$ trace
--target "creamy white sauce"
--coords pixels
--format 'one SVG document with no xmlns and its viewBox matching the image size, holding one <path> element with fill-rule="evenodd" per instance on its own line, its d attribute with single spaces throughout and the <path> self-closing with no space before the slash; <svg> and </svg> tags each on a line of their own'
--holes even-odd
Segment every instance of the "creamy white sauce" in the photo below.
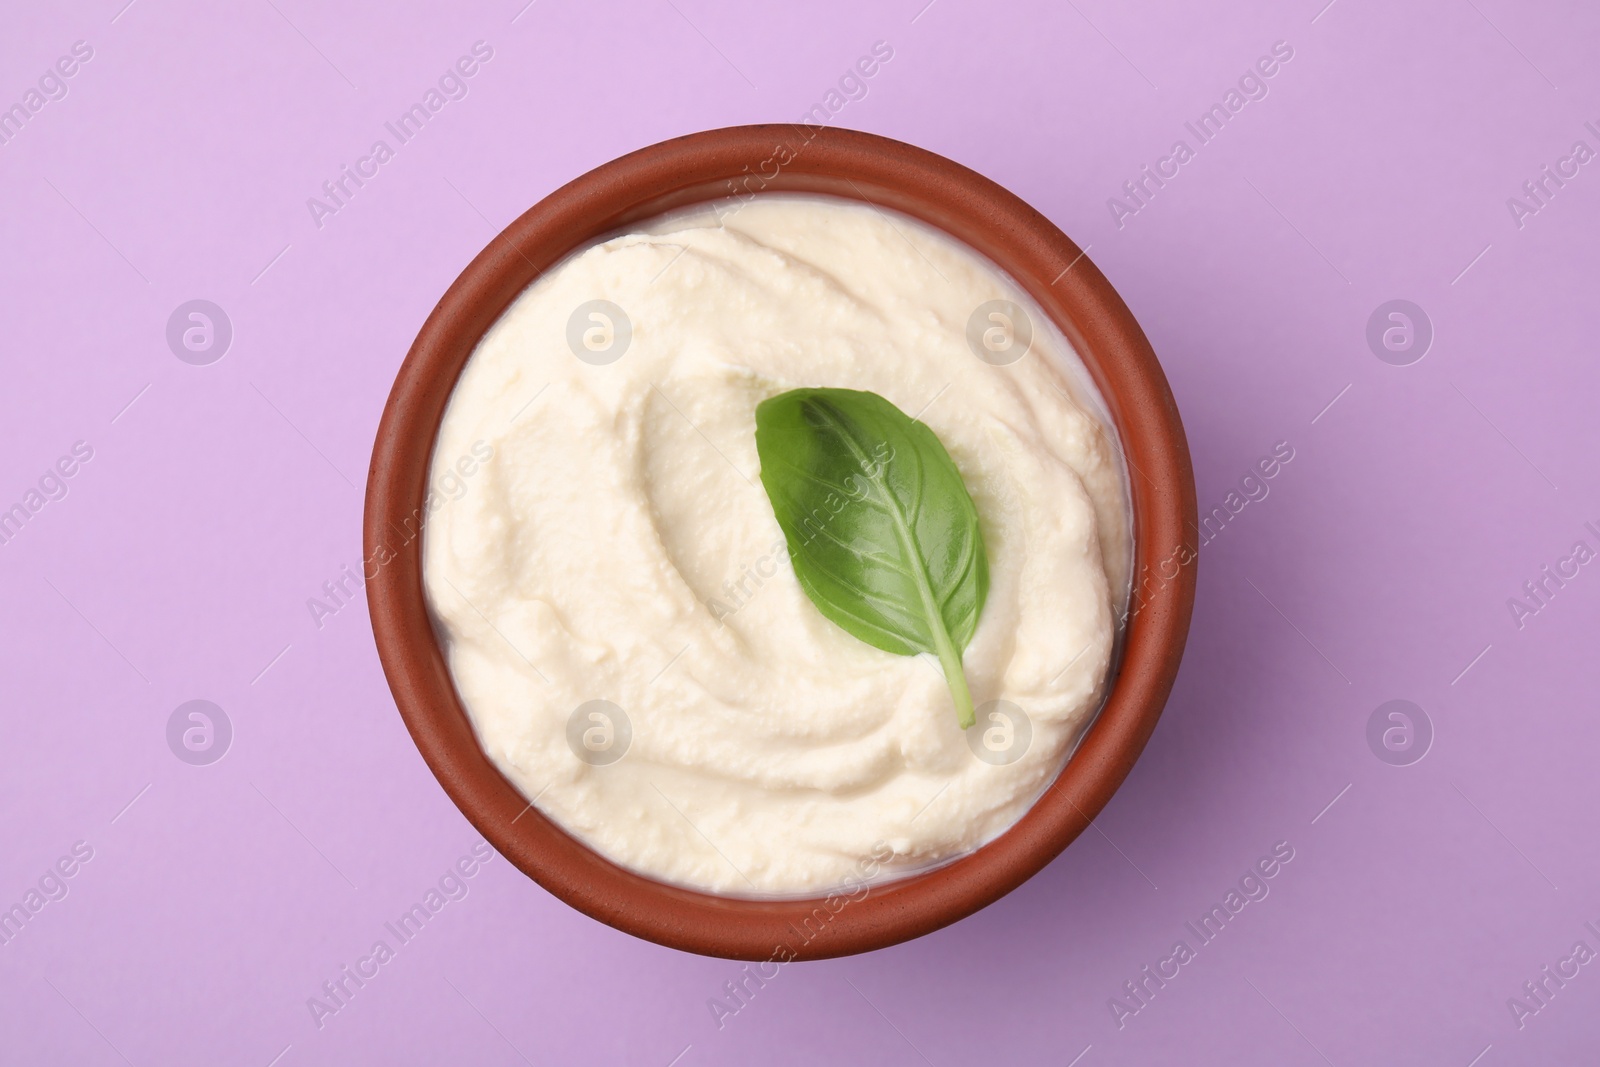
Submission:
<svg viewBox="0 0 1600 1067">
<path fill-rule="evenodd" d="M 1085 372 L 1067 343 L 1014 284 L 964 245 L 910 218 L 827 197 L 760 196 L 662 220 L 573 255 L 532 284 L 486 334 L 461 375 L 442 422 L 430 481 L 435 484 L 481 441 L 494 449 L 459 500 L 433 514 L 424 539 L 424 580 L 457 689 L 489 758 L 547 816 L 608 859 L 662 881 L 738 896 L 805 894 L 902 875 L 970 852 L 1015 823 L 1053 778 L 1102 701 L 1127 583 L 1130 550 L 1124 469 Z M 978 758 L 959 726 L 936 659 L 892 655 L 864 644 L 823 617 L 798 586 L 758 472 L 753 413 L 760 400 L 800 385 L 874 390 L 927 424 L 947 447 L 977 504 L 991 567 L 991 592 L 963 661 L 979 713 Z M 981 303 L 1010 299 L 1029 311 L 1033 341 L 1025 356 L 1001 367 L 976 357 L 967 322 Z M 986 720 L 984 704 L 997 698 L 1023 710 L 1031 737 L 1021 757 L 1005 764 L 1006 719 Z M 625 312 L 583 312 L 569 332 L 575 309 L 601 299 Z"/>
</svg>

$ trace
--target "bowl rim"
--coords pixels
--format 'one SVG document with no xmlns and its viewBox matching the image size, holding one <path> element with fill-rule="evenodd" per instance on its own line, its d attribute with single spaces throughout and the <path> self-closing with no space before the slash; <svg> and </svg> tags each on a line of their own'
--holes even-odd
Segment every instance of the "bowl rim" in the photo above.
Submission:
<svg viewBox="0 0 1600 1067">
<path fill-rule="evenodd" d="M 379 423 L 368 473 L 363 529 L 363 571 L 376 647 L 399 712 L 424 759 L 452 800 L 490 844 L 534 881 L 571 906 L 610 926 L 665 946 L 711 956 L 752 961 L 829 958 L 887 947 L 946 926 L 992 903 L 1038 872 L 1085 830 L 1127 776 L 1155 726 L 1178 671 L 1193 606 L 1198 552 L 1196 499 L 1189 450 L 1174 398 L 1150 344 L 1122 299 L 1085 253 L 1043 215 L 990 179 L 932 152 L 881 136 L 836 128 L 771 123 L 714 129 L 650 145 L 604 164 L 549 194 L 496 235 L 454 281 L 425 321 L 397 374 Z M 934 869 L 850 894 L 805 899 L 752 899 L 721 896 L 656 881 L 607 860 L 545 817 L 500 773 L 480 747 L 451 679 L 424 597 L 420 545 L 430 503 L 427 480 L 441 416 L 462 368 L 484 332 L 535 278 L 596 236 L 688 204 L 770 191 L 829 194 L 904 212 L 968 244 L 1009 274 L 1062 331 L 1087 366 L 1117 427 L 1126 462 L 1133 517 L 1133 587 L 1120 664 L 1102 708 L 1058 776 L 1016 824 L 989 844 Z"/>
</svg>

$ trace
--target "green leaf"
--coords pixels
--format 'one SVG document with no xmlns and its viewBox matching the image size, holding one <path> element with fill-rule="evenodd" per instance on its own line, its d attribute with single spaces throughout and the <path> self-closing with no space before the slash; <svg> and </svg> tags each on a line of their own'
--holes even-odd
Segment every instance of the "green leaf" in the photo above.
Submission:
<svg viewBox="0 0 1600 1067">
<path fill-rule="evenodd" d="M 974 723 L 973 705 L 960 657 L 973 635 L 988 592 L 988 563 L 975 506 L 957 469 L 937 435 L 876 393 L 830 388 L 795 389 L 762 402 L 756 409 L 756 438 L 762 481 L 785 536 L 796 575 L 804 591 L 824 616 L 871 646 L 896 654 L 934 653 L 940 659 L 963 730 Z"/>
</svg>

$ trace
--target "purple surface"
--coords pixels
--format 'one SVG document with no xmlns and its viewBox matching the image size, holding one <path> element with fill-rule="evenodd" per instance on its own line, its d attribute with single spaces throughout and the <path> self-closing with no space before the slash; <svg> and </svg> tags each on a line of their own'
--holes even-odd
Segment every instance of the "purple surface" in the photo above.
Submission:
<svg viewBox="0 0 1600 1067">
<path fill-rule="evenodd" d="M 1600 951 L 1594 705 L 1600 566 L 1583 565 L 1539 607 L 1522 589 L 1583 542 L 1600 549 L 1594 343 L 1600 165 L 1587 163 L 1519 223 L 1507 201 L 1582 142 L 1600 151 L 1595 8 L 1575 2 L 1162 2 L 825 4 L 470 2 L 444 15 L 421 4 L 101 0 L 8 6 L 0 38 L 0 106 L 10 106 L 80 40 L 94 53 L 0 150 L 1 509 L 20 502 L 78 441 L 94 453 L 0 550 L 4 714 L 0 721 L 0 907 L 20 902 L 78 841 L 94 853 L 0 950 L 0 1060 L 9 1063 L 425 1063 L 1442 1064 L 1574 1064 L 1600 1051 L 1600 965 L 1548 980 L 1578 941 Z M 977 168 L 1035 204 L 1090 251 L 1144 325 L 1169 374 L 1191 438 L 1202 508 L 1216 506 L 1278 441 L 1295 456 L 1203 549 L 1194 631 L 1176 690 L 1148 751 L 1092 831 L 1022 890 L 951 929 L 868 957 L 786 968 L 719 1028 L 707 1005 L 740 968 L 638 942 L 571 911 L 497 858 L 319 1028 L 306 1001 L 359 957 L 478 840 L 422 763 L 392 706 L 360 599 L 316 623 L 306 602 L 360 559 L 361 484 L 378 415 L 406 347 L 444 287 L 499 228 L 558 185 L 622 152 L 703 127 L 801 117 L 880 39 L 895 55 L 830 122 L 909 140 Z M 480 39 L 494 57 L 320 229 L 305 204 Z M 235 334 L 221 361 L 190 366 L 167 347 L 167 318 L 192 298 L 223 307 Z M 234 729 L 224 760 L 189 766 L 168 749 L 168 718 L 193 698 L 220 704 Z M 1396 367 L 1368 348 L 1367 319 L 1394 298 L 1423 307 L 1435 334 L 1425 359 Z M 1424 760 L 1396 766 L 1368 746 L 1368 718 L 1395 698 L 1421 706 L 1435 735 Z M 1187 929 L 1279 841 L 1295 856 L 1209 945 Z M 1279 40 L 1294 54 L 1209 144 L 1185 130 Z M 1196 154 L 1119 228 L 1106 201 L 1182 137 Z M 1183 939 L 1195 955 L 1141 1007 L 1122 988 Z"/>
</svg>

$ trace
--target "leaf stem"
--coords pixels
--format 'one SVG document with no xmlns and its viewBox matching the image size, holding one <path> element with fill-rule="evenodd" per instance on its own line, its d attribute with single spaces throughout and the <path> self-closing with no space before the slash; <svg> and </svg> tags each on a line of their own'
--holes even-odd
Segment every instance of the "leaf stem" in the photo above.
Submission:
<svg viewBox="0 0 1600 1067">
<path fill-rule="evenodd" d="M 912 575 L 921 600 L 927 624 L 953 700 L 960 728 L 966 730 L 975 724 L 973 703 L 965 677 L 961 653 L 954 645 L 923 566 L 913 566 Z M 919 561 L 923 559 L 913 531 L 886 486 L 879 486 L 891 504 L 891 511 L 898 535 L 909 559 Z"/>
<path fill-rule="evenodd" d="M 961 729 L 966 730 L 975 724 L 974 706 L 965 676 L 961 655 L 954 647 L 942 625 L 942 619 L 941 624 L 935 628 L 934 633 L 937 651 L 955 707 Z"/>
</svg>

